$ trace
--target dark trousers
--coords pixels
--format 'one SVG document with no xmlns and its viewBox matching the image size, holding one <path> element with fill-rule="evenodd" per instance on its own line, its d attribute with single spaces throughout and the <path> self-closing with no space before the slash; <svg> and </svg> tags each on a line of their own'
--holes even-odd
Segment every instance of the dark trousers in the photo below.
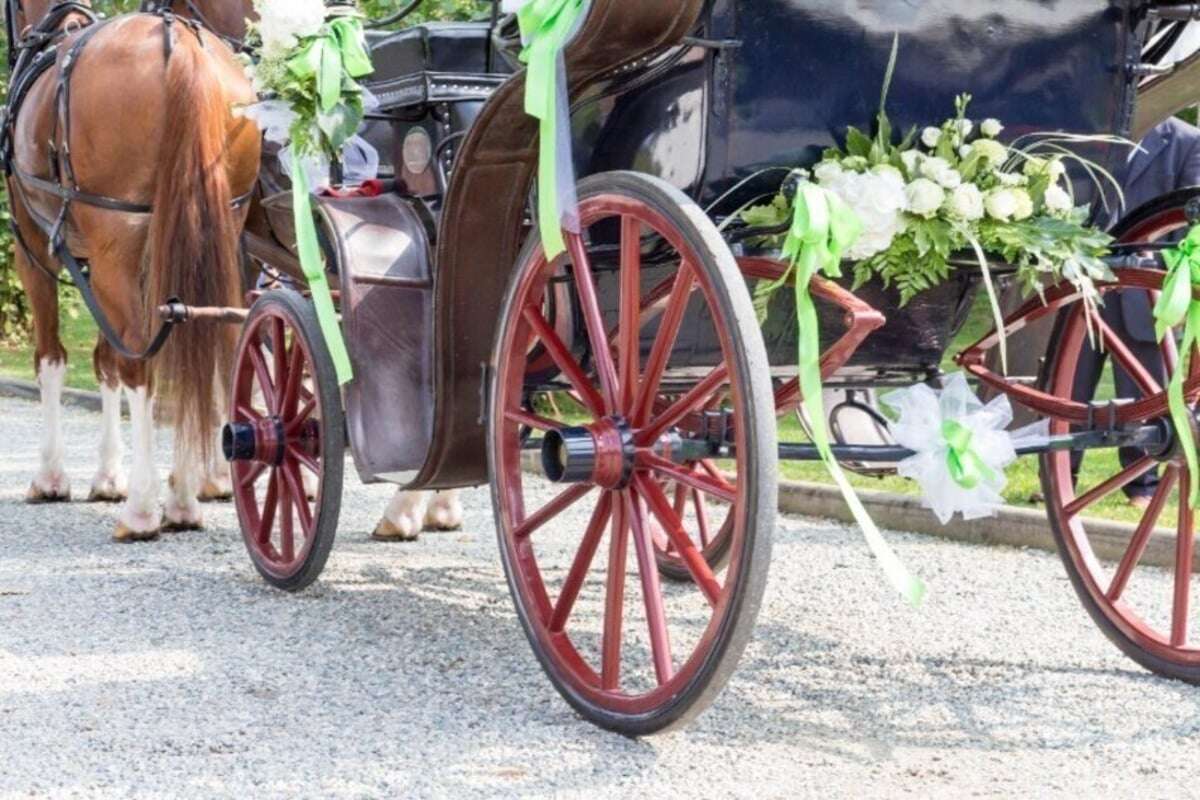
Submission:
<svg viewBox="0 0 1200 800">
<path fill-rule="evenodd" d="M 1166 386 L 1166 371 L 1159 344 L 1152 341 L 1153 332 L 1141 331 L 1142 336 L 1131 334 L 1126 323 L 1122 299 L 1110 294 L 1100 314 L 1160 386 Z M 1082 402 L 1093 401 L 1108 355 L 1093 348 L 1089 340 L 1085 339 L 1074 383 L 1073 399 Z M 1131 377 L 1114 361 L 1113 368 L 1116 397 L 1122 399 L 1139 399 L 1144 395 Z M 1154 493 L 1159 481 L 1159 472 L 1152 469 L 1125 487 L 1124 491 L 1128 497 L 1148 496 Z M 1123 467 L 1128 467 L 1146 454 L 1141 449 L 1125 447 L 1118 453 Z M 1072 455 L 1072 472 L 1077 476 L 1084 454 L 1075 451 Z"/>
</svg>

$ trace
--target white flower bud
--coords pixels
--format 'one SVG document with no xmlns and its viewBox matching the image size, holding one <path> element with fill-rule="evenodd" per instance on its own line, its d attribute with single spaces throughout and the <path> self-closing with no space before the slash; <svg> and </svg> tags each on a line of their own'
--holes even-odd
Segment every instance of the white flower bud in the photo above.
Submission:
<svg viewBox="0 0 1200 800">
<path fill-rule="evenodd" d="M 998 119 L 990 118 L 983 121 L 980 127 L 982 135 L 988 138 L 996 138 L 1003 132 L 1004 127 Z"/>
<path fill-rule="evenodd" d="M 985 200 L 985 208 L 988 215 L 997 221 L 1006 222 L 1012 220 L 1018 209 L 1018 201 L 1013 190 L 1005 188 L 994 190 L 988 194 Z"/>
<path fill-rule="evenodd" d="M 1033 215 L 1034 211 L 1034 206 L 1032 198 L 1026 190 L 1017 188 L 1011 190 L 1016 202 L 1016 210 L 1013 216 L 1014 220 L 1019 221 L 1027 219 Z"/>
<path fill-rule="evenodd" d="M 931 149 L 937 147 L 941 140 L 942 133 L 940 129 L 935 127 L 926 127 L 922 133 L 921 140 L 926 147 Z"/>
<path fill-rule="evenodd" d="M 964 139 L 970 136 L 974 129 L 974 125 L 972 121 L 968 119 L 963 119 L 956 122 L 956 129 L 960 137 Z"/>
<path fill-rule="evenodd" d="M 908 185 L 906 189 L 906 196 L 908 203 L 908 210 L 913 214 L 927 218 L 932 218 L 941 207 L 946 198 L 944 189 L 936 183 L 925 178 L 919 178 Z"/>
<path fill-rule="evenodd" d="M 925 156 L 917 150 L 909 150 L 901 153 L 900 158 L 909 177 L 916 177 L 921 163 Z"/>
<path fill-rule="evenodd" d="M 944 188 L 952 190 L 961 185 L 963 181 L 962 176 L 957 170 L 950 168 L 941 173 L 936 179 L 938 184 Z"/>
<path fill-rule="evenodd" d="M 1054 214 L 1062 214 L 1070 211 L 1072 207 L 1072 201 L 1069 193 L 1057 184 L 1053 184 L 1046 191 L 1044 199 L 1047 210 Z"/>
<path fill-rule="evenodd" d="M 841 165 L 835 161 L 824 161 L 815 166 L 813 173 L 817 182 L 823 185 L 828 185 L 837 179 L 843 172 Z"/>
</svg>

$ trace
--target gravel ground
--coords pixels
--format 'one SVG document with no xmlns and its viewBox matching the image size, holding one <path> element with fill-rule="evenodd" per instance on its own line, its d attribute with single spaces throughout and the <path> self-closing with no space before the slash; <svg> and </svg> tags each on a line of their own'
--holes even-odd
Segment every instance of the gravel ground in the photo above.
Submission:
<svg viewBox="0 0 1200 800">
<path fill-rule="evenodd" d="M 35 463 L 39 414 L 32 404 L 0 399 L 0 714 L 0 796 L 175 797 L 630 797 L 835 797 L 1098 796 L 1179 797 L 1195 793 L 1200 690 L 1146 675 L 1109 645 L 1078 605 L 1056 556 L 967 546 L 899 533 L 891 536 L 904 558 L 930 580 L 934 592 L 919 613 L 900 606 L 883 586 L 856 533 L 838 524 L 790 518 L 777 531 L 772 580 L 755 639 L 731 685 L 710 711 L 685 732 L 639 742 L 601 732 L 576 718 L 543 677 L 517 625 L 499 563 L 486 490 L 467 493 L 467 529 L 406 546 L 373 545 L 366 538 L 389 491 L 349 485 L 340 539 L 323 582 L 298 598 L 271 591 L 257 578 L 242 549 L 230 507 L 211 507 L 209 532 L 173 535 L 143 547 L 110 543 L 114 507 L 82 505 L 27 507 L 20 500 Z M 76 494 L 85 493 L 94 461 L 95 417 L 69 410 L 67 439 Z"/>
</svg>

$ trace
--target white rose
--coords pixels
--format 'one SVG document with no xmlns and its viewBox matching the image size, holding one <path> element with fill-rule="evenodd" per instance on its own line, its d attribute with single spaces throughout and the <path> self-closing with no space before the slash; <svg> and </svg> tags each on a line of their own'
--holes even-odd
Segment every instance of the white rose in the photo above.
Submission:
<svg viewBox="0 0 1200 800">
<path fill-rule="evenodd" d="M 968 119 L 963 119 L 956 122 L 956 129 L 960 137 L 964 139 L 970 136 L 974 129 L 974 125 L 972 121 Z"/>
<path fill-rule="evenodd" d="M 927 147 L 931 149 L 937 147 L 941 140 L 942 133 L 940 129 L 935 127 L 926 127 L 923 132 L 921 138 L 922 143 Z"/>
<path fill-rule="evenodd" d="M 990 118 L 983 121 L 980 127 L 982 135 L 989 138 L 997 138 L 1005 128 L 998 119 Z"/>
<path fill-rule="evenodd" d="M 1066 175 L 1066 168 L 1061 158 L 1056 158 L 1051 160 L 1047 166 L 1047 170 L 1052 182 L 1056 183 Z"/>
<path fill-rule="evenodd" d="M 903 183 L 904 179 L 903 173 L 895 167 L 889 164 L 880 164 L 871 169 L 871 174 L 876 176 Z"/>
<path fill-rule="evenodd" d="M 991 165 L 997 165 L 1002 164 L 1008 159 L 1009 153 L 1008 148 L 1001 143 L 990 139 L 979 139 L 971 146 L 972 152 Z"/>
<path fill-rule="evenodd" d="M 916 215 L 927 218 L 932 218 L 941 207 L 946 198 L 944 189 L 936 183 L 925 178 L 919 178 L 908 185 L 906 192 L 909 211 Z"/>
<path fill-rule="evenodd" d="M 260 18 L 257 26 L 263 41 L 264 55 L 276 56 L 295 47 L 299 40 L 319 33 L 325 21 L 327 10 L 323 0 L 255 0 L 255 8 Z"/>
<path fill-rule="evenodd" d="M 948 161 L 939 157 L 932 157 L 926 159 L 921 166 L 921 172 L 923 176 L 931 180 L 936 181 L 944 174 L 952 169 Z"/>
<path fill-rule="evenodd" d="M 948 212 L 954 216 L 969 221 L 976 221 L 982 218 L 985 214 L 983 193 L 973 184 L 963 184 L 955 189 L 951 194 L 947 202 Z"/>
<path fill-rule="evenodd" d="M 909 150 L 901 153 L 900 157 L 906 172 L 911 177 L 916 175 L 921 163 L 925 156 L 916 150 Z"/>
<path fill-rule="evenodd" d="M 951 168 L 942 172 L 936 179 L 938 184 L 944 188 L 952 190 L 956 188 L 962 184 L 962 175 L 956 170 Z"/>
<path fill-rule="evenodd" d="M 1068 212 L 1072 209 L 1072 201 L 1069 193 L 1057 184 L 1053 184 L 1046 191 L 1044 199 L 1046 207 L 1051 213 L 1060 214 Z"/>
<path fill-rule="evenodd" d="M 1016 221 L 1021 221 L 1027 219 L 1033 215 L 1034 211 L 1034 206 L 1032 198 L 1026 190 L 1022 189 L 1012 189 L 1012 193 L 1016 201 L 1016 210 L 1013 217 Z"/>
<path fill-rule="evenodd" d="M 845 254 L 849 260 L 863 260 L 887 249 L 897 235 L 903 232 L 905 225 L 902 213 L 907 203 L 903 181 L 895 169 L 863 174 L 845 171 L 826 187 L 837 195 L 863 222 L 863 232 L 857 241 Z"/>
<path fill-rule="evenodd" d="M 1013 190 L 1005 188 L 994 190 L 988 194 L 985 200 L 985 208 L 988 215 L 997 221 L 1006 222 L 1012 220 L 1018 209 L 1018 201 Z"/>
<path fill-rule="evenodd" d="M 1024 176 L 1012 173 L 998 173 L 997 178 L 1002 186 L 1013 187 L 1022 186 L 1026 184 L 1027 180 Z"/>
</svg>

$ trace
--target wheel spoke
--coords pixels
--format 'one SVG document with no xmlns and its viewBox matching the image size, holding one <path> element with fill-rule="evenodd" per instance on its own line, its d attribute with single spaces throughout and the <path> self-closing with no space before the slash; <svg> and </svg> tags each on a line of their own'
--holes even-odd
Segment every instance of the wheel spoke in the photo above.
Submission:
<svg viewBox="0 0 1200 800">
<path fill-rule="evenodd" d="M 567 509 L 591 491 L 593 486 L 589 484 L 574 484 L 560 494 L 548 504 L 527 518 L 513 530 L 512 535 L 514 539 L 523 539 L 531 535 L 552 519 Z"/>
<path fill-rule="evenodd" d="M 279 477 L 277 468 L 272 468 L 263 505 L 263 509 L 258 532 L 258 542 L 265 547 L 269 545 L 274 526 L 275 516 L 279 500 Z"/>
<path fill-rule="evenodd" d="M 611 413 L 619 409 L 619 399 L 617 373 L 609 347 L 590 262 L 582 236 L 578 234 L 568 234 L 567 241 L 574 267 L 575 284 L 597 372 L 599 377 L 606 410 Z"/>
<path fill-rule="evenodd" d="M 736 502 L 737 496 L 736 488 L 727 484 L 719 483 L 715 480 L 695 473 L 668 460 L 649 452 L 640 452 L 637 459 L 644 467 L 648 468 L 665 477 L 710 495 L 726 502 L 732 503 Z"/>
<path fill-rule="evenodd" d="M 706 502 L 702 493 L 697 490 L 693 489 L 691 493 L 697 519 L 697 523 L 701 540 L 702 548 L 707 548 L 711 542 L 707 514 Z"/>
<path fill-rule="evenodd" d="M 550 632 L 557 633 L 563 631 L 585 580 L 612 515 L 613 494 L 606 491 L 594 510 L 591 520 L 564 583 L 558 600 L 555 605 L 549 626 Z"/>
<path fill-rule="evenodd" d="M 1188 637 L 1188 621 L 1194 545 L 1194 511 L 1190 503 L 1191 477 L 1185 470 L 1180 479 L 1178 524 L 1176 546 L 1171 642 L 1172 647 L 1182 647 L 1186 645 Z"/>
<path fill-rule="evenodd" d="M 317 401 L 315 397 L 310 397 L 305 404 L 287 424 L 285 431 L 287 435 L 294 435 L 300 428 L 311 416 L 317 405 Z"/>
<path fill-rule="evenodd" d="M 1092 320 L 1098 325 L 1105 346 L 1122 368 L 1134 381 L 1146 398 L 1158 394 L 1162 391 L 1158 383 L 1141 362 L 1130 350 L 1126 344 L 1114 330 L 1097 314 Z"/>
<path fill-rule="evenodd" d="M 273 318 L 272 333 L 273 344 L 272 351 L 274 370 L 273 374 L 276 391 L 276 407 L 272 410 L 277 414 L 282 414 L 285 400 L 285 388 L 288 382 L 288 373 L 287 366 L 288 356 L 286 342 L 286 328 L 283 318 Z"/>
<path fill-rule="evenodd" d="M 621 233 L 620 300 L 618 345 L 620 373 L 619 412 L 627 416 L 632 414 L 640 371 L 641 263 L 641 224 L 636 218 L 622 217 Z"/>
<path fill-rule="evenodd" d="M 294 458 L 298 463 L 306 468 L 315 476 L 320 477 L 321 469 L 317 460 L 299 448 L 293 445 L 289 445 L 287 449 L 288 456 Z"/>
<path fill-rule="evenodd" d="M 633 421 L 635 426 L 643 426 L 652 412 L 654 399 L 657 395 L 663 375 L 670 360 L 694 285 L 694 273 L 687 261 L 682 261 L 666 307 L 663 313 L 655 341 L 648 357 L 641 384 L 636 395 Z"/>
<path fill-rule="evenodd" d="M 294 337 L 289 355 L 287 371 L 287 378 L 281 402 L 281 414 L 286 418 L 294 415 L 299 399 L 299 388 L 303 378 L 305 358 L 304 350 L 298 337 Z"/>
<path fill-rule="evenodd" d="M 671 680 L 674 670 L 662 591 L 654 548 L 649 529 L 640 500 L 635 492 L 623 492 L 626 513 L 630 519 L 630 525 L 635 547 L 654 665 L 659 686 Z"/>
<path fill-rule="evenodd" d="M 1146 456 L 1079 497 L 1064 507 L 1064 512 L 1067 518 L 1072 518 L 1078 515 L 1081 511 L 1118 490 L 1124 487 L 1155 467 L 1157 463 L 1154 458 Z"/>
<path fill-rule="evenodd" d="M 312 537 L 313 522 L 312 513 L 308 505 L 307 494 L 304 488 L 299 472 L 299 467 L 296 462 L 285 460 L 282 470 L 288 486 L 288 491 L 295 506 L 306 541 Z"/>
<path fill-rule="evenodd" d="M 236 417 L 242 420 L 248 420 L 252 422 L 257 422 L 262 420 L 263 416 L 258 412 L 249 406 L 243 403 L 236 404 Z"/>
<path fill-rule="evenodd" d="M 280 518 L 281 522 L 280 529 L 280 555 L 283 562 L 290 563 L 295 559 L 295 541 L 293 525 L 293 504 L 287 474 L 280 483 Z M 279 467 L 276 472 L 283 472 L 283 468 Z"/>
<path fill-rule="evenodd" d="M 263 397 L 264 402 L 269 413 L 275 413 L 276 407 L 276 392 L 275 385 L 271 379 L 270 372 L 260 347 L 251 347 L 248 351 Z"/>
<path fill-rule="evenodd" d="M 643 476 L 639 476 L 634 480 L 638 490 L 644 495 L 652 512 L 668 535 L 681 557 L 689 572 L 711 606 L 715 607 L 720 597 L 722 587 L 706 561 L 684 529 L 681 519 L 673 511 L 666 497 L 654 481 Z"/>
<path fill-rule="evenodd" d="M 1117 602 L 1121 597 L 1131 577 L 1147 546 L 1163 508 L 1178 476 L 1177 468 L 1170 468 L 1161 480 L 1157 489 L 1137 528 L 1115 573 L 1106 596 L 1112 602 Z"/>
<path fill-rule="evenodd" d="M 601 688 L 607 691 L 616 691 L 619 687 L 622 638 L 623 607 L 627 551 L 629 528 L 624 500 L 616 502 L 612 520 L 610 547 L 606 580 L 606 590 L 602 649 Z"/>
<path fill-rule="evenodd" d="M 252 466 L 246 474 L 239 482 L 239 488 L 246 489 L 254 485 L 262 475 L 268 469 L 268 464 L 260 462 Z"/>
<path fill-rule="evenodd" d="M 524 317 L 555 363 L 568 381 L 578 394 L 579 398 L 595 418 L 603 417 L 605 413 L 604 401 L 584 373 L 579 364 L 546 320 L 540 311 L 532 306 L 527 306 L 524 311 Z"/>
<path fill-rule="evenodd" d="M 700 407 L 704 406 L 715 392 L 729 380 L 729 368 L 725 363 L 717 367 L 687 393 L 672 404 L 646 427 L 638 432 L 636 439 L 638 446 L 648 446 L 656 442 L 659 438 L 688 414 Z"/>
<path fill-rule="evenodd" d="M 511 422 L 538 430 L 545 431 L 550 431 L 562 429 L 563 424 L 558 422 L 524 410 L 507 410 L 505 414 L 506 419 Z"/>
</svg>

